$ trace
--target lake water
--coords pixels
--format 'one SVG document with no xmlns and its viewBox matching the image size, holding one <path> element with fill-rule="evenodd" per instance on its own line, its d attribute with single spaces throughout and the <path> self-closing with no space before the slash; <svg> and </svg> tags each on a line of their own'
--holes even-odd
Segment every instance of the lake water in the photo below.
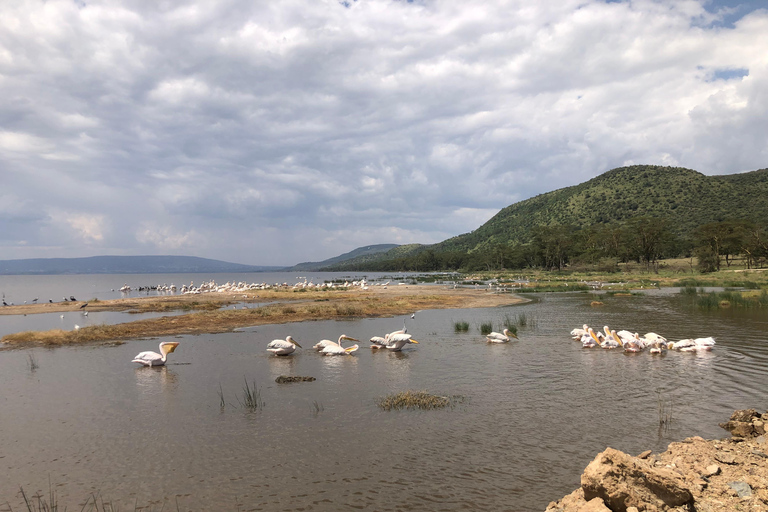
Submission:
<svg viewBox="0 0 768 512">
<path fill-rule="evenodd" d="M 402 327 L 403 318 L 322 321 L 253 327 L 236 333 L 169 338 L 181 343 L 165 368 L 138 368 L 130 360 L 141 350 L 155 350 L 162 339 L 132 341 L 116 347 L 79 347 L 0 351 L 0 471 L 0 510 L 24 509 L 19 488 L 48 495 L 50 481 L 61 506 L 76 511 L 90 494 L 98 493 L 124 511 L 142 507 L 188 510 L 538 510 L 577 487 L 582 469 L 607 445 L 635 454 L 647 449 L 664 450 L 669 442 L 697 434 L 709 438 L 727 436 L 718 426 L 736 408 L 765 407 L 768 318 L 764 312 L 703 312 L 688 308 L 675 293 L 665 289 L 637 297 L 602 297 L 603 307 L 590 307 L 590 294 L 540 294 L 530 303 L 505 308 L 423 311 L 406 317 L 409 332 L 421 343 L 402 353 L 369 350 L 367 339 Z M 585 323 L 661 334 L 671 339 L 712 335 L 718 340 L 714 352 L 703 354 L 669 353 L 662 357 L 583 348 L 569 338 L 568 331 Z M 375 402 L 383 395 L 411 389 L 466 398 L 452 409 L 425 411 L 382 411 Z M 492 322 L 497 329 L 506 317 L 526 319 L 517 342 L 490 346 L 478 332 L 481 322 Z M 310 348 L 320 338 L 336 339 L 342 333 L 361 339 L 361 349 L 350 357 L 322 357 Z M 265 351 L 268 341 L 291 334 L 305 348 L 287 357 L 274 357 Z M 246 381 L 258 388 L 263 407 L 252 411 L 240 405 Z M 658 408 L 661 401 L 673 412 L 671 428 L 660 430 Z M 314 376 L 316 382 L 275 384 L 278 375 Z M 456 320 L 470 322 L 469 333 L 454 333 Z"/>
</svg>

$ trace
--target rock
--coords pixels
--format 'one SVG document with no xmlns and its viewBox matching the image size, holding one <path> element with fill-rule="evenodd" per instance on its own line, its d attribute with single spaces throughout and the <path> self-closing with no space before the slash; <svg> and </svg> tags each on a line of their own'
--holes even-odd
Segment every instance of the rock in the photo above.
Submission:
<svg viewBox="0 0 768 512">
<path fill-rule="evenodd" d="M 609 508 L 605 506 L 605 504 L 602 499 L 598 498 L 594 498 L 585 505 L 580 508 L 578 512 L 612 512 Z"/>
<path fill-rule="evenodd" d="M 719 466 L 715 464 L 710 464 L 712 465 L 707 466 L 704 473 L 703 472 L 703 476 L 709 477 L 714 476 L 720 473 L 721 471 L 720 467 Z"/>
<path fill-rule="evenodd" d="M 653 467 L 641 460 L 609 447 L 594 459 L 586 468 L 581 478 L 581 482 L 585 500 L 589 501 L 600 497 L 611 511 L 625 512 L 631 505 L 648 511 L 652 507 L 663 509 L 671 507 L 692 506 L 694 497 L 684 484 L 683 479 L 676 473 L 667 469 Z"/>
<path fill-rule="evenodd" d="M 647 450 L 645 451 L 644 451 L 637 456 L 637 458 L 642 459 L 646 459 L 651 455 L 652 451 L 651 450 Z"/>
<path fill-rule="evenodd" d="M 315 381 L 316 378 L 309 376 L 293 376 L 279 375 L 275 380 L 275 382 L 280 383 L 304 382 L 308 382 Z"/>
<path fill-rule="evenodd" d="M 729 421 L 728 422 L 719 424 L 720 427 L 730 432 L 732 436 L 746 437 L 750 437 L 756 435 L 754 427 L 751 422 Z"/>
<path fill-rule="evenodd" d="M 716 460 L 725 464 L 735 464 L 735 457 L 731 454 L 726 452 L 716 453 L 715 458 Z"/>
<path fill-rule="evenodd" d="M 745 422 L 750 422 L 754 419 L 762 417 L 755 409 L 746 409 L 744 410 L 737 410 L 733 412 L 730 418 L 730 421 Z"/>
<path fill-rule="evenodd" d="M 728 482 L 728 486 L 732 488 L 737 494 L 740 498 L 751 497 L 752 495 L 752 490 L 750 486 L 746 482 L 740 481 L 736 481 L 732 482 Z"/>
</svg>

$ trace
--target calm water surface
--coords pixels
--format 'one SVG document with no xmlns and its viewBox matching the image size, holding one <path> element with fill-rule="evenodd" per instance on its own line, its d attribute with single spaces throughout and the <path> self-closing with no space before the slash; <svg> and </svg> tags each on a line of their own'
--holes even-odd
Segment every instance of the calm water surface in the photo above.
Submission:
<svg viewBox="0 0 768 512">
<path fill-rule="evenodd" d="M 736 408 L 765 406 L 768 319 L 764 313 L 734 311 L 707 313 L 689 309 L 666 291 L 640 297 L 604 297 L 602 308 L 590 307 L 590 294 L 538 295 L 537 301 L 515 307 L 417 312 L 407 328 L 421 344 L 399 354 L 368 350 L 366 339 L 402 327 L 402 318 L 310 322 L 251 328 L 236 333 L 173 338 L 181 343 L 165 368 L 137 368 L 130 361 L 138 351 L 155 350 L 161 339 L 136 341 L 112 348 L 80 347 L 0 351 L 0 470 L 0 502 L 21 510 L 19 490 L 48 492 L 48 481 L 54 486 L 60 504 L 74 510 L 95 491 L 125 510 L 138 505 L 186 510 L 543 510 L 548 502 L 576 489 L 583 467 L 608 445 L 634 454 L 646 449 L 663 450 L 669 442 L 690 436 L 723 437 L 726 433 L 716 426 Z M 582 348 L 568 337 L 569 330 L 583 323 L 657 332 L 671 339 L 713 335 L 718 341 L 715 351 L 702 355 L 670 353 L 662 357 Z M 375 399 L 407 388 L 467 397 L 465 402 L 452 409 L 433 411 L 381 411 Z M 517 342 L 488 346 L 479 332 L 479 323 L 490 321 L 497 327 L 505 317 L 526 317 Z M 343 333 L 364 340 L 354 357 L 322 357 L 309 347 L 320 338 L 336 338 Z M 268 341 L 289 334 L 306 348 L 280 359 L 265 352 Z M 264 408 L 253 412 L 239 406 L 246 380 L 258 387 Z M 671 405 L 674 420 L 670 429 L 659 431 L 658 401 Z M 315 376 L 316 382 L 277 385 L 273 380 L 281 374 Z M 454 333 L 454 321 L 470 322 L 470 333 Z"/>
</svg>

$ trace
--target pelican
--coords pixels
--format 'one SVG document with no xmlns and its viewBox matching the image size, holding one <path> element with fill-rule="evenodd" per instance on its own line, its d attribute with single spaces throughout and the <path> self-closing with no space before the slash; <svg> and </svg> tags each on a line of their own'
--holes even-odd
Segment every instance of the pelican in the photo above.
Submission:
<svg viewBox="0 0 768 512">
<path fill-rule="evenodd" d="M 510 337 L 519 338 L 514 334 L 509 329 L 505 328 L 502 333 L 494 332 L 489 333 L 486 337 L 487 341 L 493 343 L 505 343 L 510 341 Z"/>
<path fill-rule="evenodd" d="M 302 348 L 289 334 L 285 340 L 277 339 L 270 342 L 267 347 L 267 351 L 269 351 L 277 355 L 288 355 L 294 352 L 296 347 Z"/>
<path fill-rule="evenodd" d="M 575 341 L 579 341 L 585 334 L 589 334 L 588 331 L 589 331 L 589 327 L 587 324 L 583 324 L 583 328 L 574 328 L 570 333 L 572 337 Z"/>
<path fill-rule="evenodd" d="M 404 346 L 409 343 L 418 344 L 419 342 L 412 338 L 410 335 L 404 333 L 402 334 L 397 334 L 393 335 L 388 338 L 386 348 L 392 351 L 398 352 L 401 351 Z"/>
<path fill-rule="evenodd" d="M 349 355 L 357 350 L 360 347 L 356 344 L 348 348 L 344 348 L 341 344 L 342 340 L 360 341 L 356 339 L 345 335 L 341 335 L 337 344 L 332 343 L 324 347 L 320 352 L 324 355 Z"/>
<path fill-rule="evenodd" d="M 692 339 L 684 339 L 677 342 L 668 342 L 667 347 L 673 350 L 684 351 L 688 352 L 697 350 L 695 348 L 696 342 Z"/>
<path fill-rule="evenodd" d="M 322 352 L 324 348 L 328 346 L 335 345 L 341 346 L 341 340 L 346 339 L 357 341 L 359 341 L 355 339 L 342 334 L 339 338 L 337 342 L 331 341 L 333 340 L 324 339 L 319 342 L 312 347 L 319 352 Z"/>
<path fill-rule="evenodd" d="M 370 339 L 371 345 L 371 349 L 376 349 L 385 348 L 389 339 L 383 337 L 377 336 L 375 336 Z"/>
<path fill-rule="evenodd" d="M 582 348 L 592 348 L 599 344 L 598 343 L 597 338 L 588 333 L 584 335 L 581 337 Z"/>
<path fill-rule="evenodd" d="M 712 350 L 713 346 L 715 345 L 715 341 L 713 337 L 707 337 L 705 338 L 697 338 L 693 340 L 698 350 L 703 351 L 707 351 Z"/>
<path fill-rule="evenodd" d="M 145 366 L 160 366 L 165 365 L 168 354 L 175 351 L 180 342 L 160 342 L 159 347 L 160 353 L 149 351 L 142 352 L 135 356 L 132 362 L 139 363 Z"/>
</svg>

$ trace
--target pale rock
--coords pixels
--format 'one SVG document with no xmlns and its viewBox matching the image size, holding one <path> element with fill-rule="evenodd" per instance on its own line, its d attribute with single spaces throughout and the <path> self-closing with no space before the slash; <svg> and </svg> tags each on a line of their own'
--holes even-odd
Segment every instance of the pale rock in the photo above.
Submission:
<svg viewBox="0 0 768 512">
<path fill-rule="evenodd" d="M 577 512 L 612 512 L 609 508 L 605 506 L 605 504 L 601 498 L 594 498 L 589 501 L 583 506 Z"/>
</svg>

